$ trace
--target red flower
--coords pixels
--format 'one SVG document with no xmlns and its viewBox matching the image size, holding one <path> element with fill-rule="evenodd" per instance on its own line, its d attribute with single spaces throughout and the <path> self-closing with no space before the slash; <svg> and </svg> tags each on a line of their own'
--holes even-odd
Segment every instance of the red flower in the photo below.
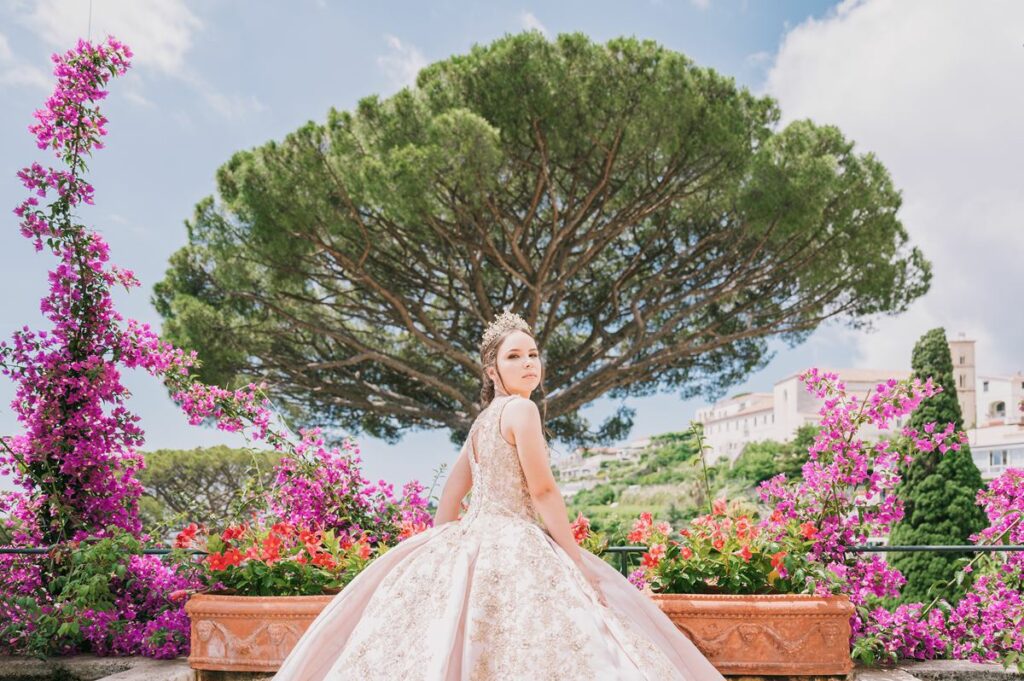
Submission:
<svg viewBox="0 0 1024 681">
<path fill-rule="evenodd" d="M 749 561 L 753 554 L 751 552 L 748 545 L 744 544 L 741 548 L 737 553 L 745 562 L 749 562 Z"/>
<path fill-rule="evenodd" d="M 280 559 L 280 555 L 279 551 L 282 545 L 283 541 L 278 535 L 271 533 L 263 540 L 263 550 L 261 558 L 269 563 Z"/>
<path fill-rule="evenodd" d="M 405 520 L 402 523 L 398 539 L 402 540 L 424 531 L 428 528 L 425 522 L 419 521 L 412 522 L 414 521 Z"/>
<path fill-rule="evenodd" d="M 271 532 L 277 534 L 284 536 L 290 535 L 295 529 L 293 524 L 287 521 L 283 521 L 274 524 L 271 528 Z"/>
<path fill-rule="evenodd" d="M 189 548 L 194 540 L 195 536 L 199 529 L 198 525 L 195 522 L 191 523 L 176 536 L 174 547 L 177 548 Z"/>
<path fill-rule="evenodd" d="M 222 532 L 221 537 L 223 541 L 228 542 L 234 539 L 242 537 L 248 527 L 246 523 L 238 526 L 229 526 Z"/>
<path fill-rule="evenodd" d="M 727 502 L 725 498 L 720 498 L 713 501 L 712 508 L 712 513 L 715 515 L 725 515 L 727 508 Z"/>
<path fill-rule="evenodd" d="M 653 518 L 651 512 L 642 512 L 637 520 L 634 522 L 632 530 L 627 536 L 627 541 L 634 543 L 646 543 L 650 537 L 653 527 Z"/>
<path fill-rule="evenodd" d="M 799 526 L 802 536 L 806 539 L 810 539 L 817 534 L 818 531 L 816 527 L 813 523 L 808 521 L 803 523 Z"/>
<path fill-rule="evenodd" d="M 299 532 L 299 539 L 303 544 L 305 548 L 311 555 L 315 555 L 319 552 L 322 539 L 322 535 L 320 530 L 313 531 L 303 530 Z"/>
<path fill-rule="evenodd" d="M 654 569 L 660 564 L 661 558 L 656 554 L 652 552 L 645 552 L 642 557 L 642 563 L 645 568 L 650 569 Z"/>
<path fill-rule="evenodd" d="M 681 557 L 686 560 L 690 559 L 693 555 L 693 551 L 688 547 L 683 547 L 680 552 Z"/>
<path fill-rule="evenodd" d="M 779 567 L 783 565 L 783 558 L 787 555 L 785 551 L 779 551 L 773 554 L 770 560 L 772 567 L 778 570 Z"/>
<path fill-rule="evenodd" d="M 736 526 L 737 537 L 741 540 L 752 538 L 752 526 L 747 516 L 745 515 L 736 520 L 735 528 Z"/>
<path fill-rule="evenodd" d="M 222 553 L 212 553 L 207 556 L 206 561 L 212 571 L 217 571 L 226 569 L 227 567 L 237 565 L 241 563 L 243 556 L 237 548 L 232 548 Z"/>
<path fill-rule="evenodd" d="M 331 569 L 337 568 L 337 564 L 333 557 L 328 553 L 320 553 L 312 559 L 312 564 Z"/>
<path fill-rule="evenodd" d="M 576 519 L 571 523 L 570 527 L 573 533 L 574 539 L 577 544 L 581 544 L 590 534 L 590 523 L 580 510 Z"/>
</svg>

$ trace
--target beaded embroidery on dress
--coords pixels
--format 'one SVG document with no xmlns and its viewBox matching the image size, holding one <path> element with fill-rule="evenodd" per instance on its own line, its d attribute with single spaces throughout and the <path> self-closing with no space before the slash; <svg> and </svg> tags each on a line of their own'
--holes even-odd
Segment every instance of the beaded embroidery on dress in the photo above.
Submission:
<svg viewBox="0 0 1024 681">
<path fill-rule="evenodd" d="M 374 560 L 331 600 L 300 638 L 273 679 L 277 681 L 404 680 L 445 681 L 535 680 L 595 681 L 725 681 L 723 677 L 666 615 L 612 566 L 585 550 L 582 557 L 599 577 L 608 605 L 602 605 L 583 574 L 543 527 L 532 502 L 516 449 L 500 432 L 500 412 L 515 396 L 497 396 L 477 417 L 465 442 L 473 478 L 469 506 L 463 517 L 409 537 Z"/>
</svg>

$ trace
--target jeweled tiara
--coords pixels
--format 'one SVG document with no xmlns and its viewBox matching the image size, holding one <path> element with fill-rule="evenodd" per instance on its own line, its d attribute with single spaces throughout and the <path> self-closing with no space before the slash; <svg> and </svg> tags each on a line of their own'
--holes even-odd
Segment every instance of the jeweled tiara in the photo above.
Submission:
<svg viewBox="0 0 1024 681">
<path fill-rule="evenodd" d="M 505 306 L 504 311 L 488 324 L 483 333 L 480 346 L 482 348 L 488 345 L 490 341 L 508 329 L 519 329 L 531 334 L 530 325 L 520 316 L 510 310 L 510 306 Z"/>
</svg>

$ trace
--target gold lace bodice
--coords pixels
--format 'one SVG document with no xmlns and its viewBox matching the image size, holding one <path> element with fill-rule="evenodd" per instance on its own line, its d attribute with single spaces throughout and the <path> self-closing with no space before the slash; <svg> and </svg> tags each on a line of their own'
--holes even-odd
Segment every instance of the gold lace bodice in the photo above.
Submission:
<svg viewBox="0 0 1024 681">
<path fill-rule="evenodd" d="M 520 462 L 515 445 L 508 442 L 500 432 L 500 416 L 506 405 L 515 399 L 526 399 L 516 395 L 501 395 L 495 397 L 477 417 L 470 429 L 465 446 L 470 463 L 472 478 L 469 507 L 461 522 L 471 520 L 483 512 L 511 515 L 539 524 L 537 515 Z"/>
</svg>

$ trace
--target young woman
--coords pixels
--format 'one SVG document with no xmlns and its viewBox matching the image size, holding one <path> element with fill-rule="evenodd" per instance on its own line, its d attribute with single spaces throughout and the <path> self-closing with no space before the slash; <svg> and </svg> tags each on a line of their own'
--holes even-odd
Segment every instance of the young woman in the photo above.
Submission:
<svg viewBox="0 0 1024 681">
<path fill-rule="evenodd" d="M 543 381 L 544 369 L 532 332 L 524 320 L 507 309 L 485 329 L 480 348 L 484 371 L 480 411 L 444 487 L 432 528 L 404 540 L 368 565 L 328 604 L 295 645 L 274 679 L 278 681 L 369 680 L 572 680 L 725 681 L 723 677 L 668 617 L 608 563 L 575 545 L 563 501 L 550 470 L 540 411 L 529 396 Z M 462 499 L 470 492 L 469 508 L 461 519 L 457 517 Z"/>
</svg>

